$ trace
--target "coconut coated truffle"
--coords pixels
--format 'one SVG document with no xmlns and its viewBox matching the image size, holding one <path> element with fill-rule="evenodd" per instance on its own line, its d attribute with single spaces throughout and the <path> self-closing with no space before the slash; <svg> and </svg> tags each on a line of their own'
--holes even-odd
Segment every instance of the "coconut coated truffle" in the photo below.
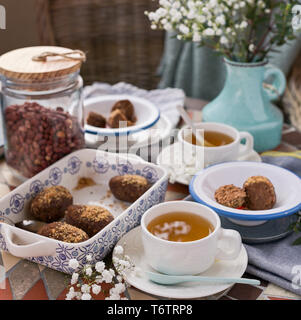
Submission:
<svg viewBox="0 0 301 320">
<path fill-rule="evenodd" d="M 51 186 L 53 187 L 46 188 L 37 195 L 31 202 L 30 207 L 30 211 L 33 216 L 38 220 L 45 222 L 51 222 L 59 220 L 64 217 L 64 214 L 67 207 L 73 203 L 73 198 L 71 194 L 65 187 L 61 186 Z"/>
<path fill-rule="evenodd" d="M 44 236 L 61 241 L 67 242 L 70 243 L 77 243 L 85 241 L 89 239 L 87 233 L 80 229 L 64 222 L 52 222 L 52 223 L 44 225 L 39 231 L 38 233 L 43 236 Z"/>
<path fill-rule="evenodd" d="M 99 206 L 87 205 L 72 205 L 67 208 L 65 215 L 65 221 L 70 224 L 74 226 L 83 230 L 91 237 L 100 231 L 114 219 L 113 215 L 106 209 Z"/>
</svg>

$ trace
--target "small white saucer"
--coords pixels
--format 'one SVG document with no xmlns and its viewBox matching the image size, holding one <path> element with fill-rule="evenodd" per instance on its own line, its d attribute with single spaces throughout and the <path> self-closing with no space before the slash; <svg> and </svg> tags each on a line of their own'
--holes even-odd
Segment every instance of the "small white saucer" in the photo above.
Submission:
<svg viewBox="0 0 301 320">
<path fill-rule="evenodd" d="M 130 257 L 134 264 L 142 270 L 141 275 L 137 275 L 133 273 L 127 275 L 125 280 L 132 286 L 147 293 L 161 297 L 179 299 L 190 299 L 207 297 L 221 292 L 231 287 L 234 284 L 216 284 L 189 282 L 173 285 L 161 285 L 150 281 L 143 271 L 147 270 L 155 272 L 147 263 L 144 256 L 144 251 L 141 239 L 141 227 L 140 226 L 131 230 L 120 239 L 117 245 L 121 245 L 124 249 L 124 253 Z M 248 261 L 247 253 L 243 245 L 241 251 L 238 257 L 234 260 L 222 260 L 216 261 L 211 268 L 199 275 L 206 276 L 240 278 L 244 273 L 247 267 Z"/>
<path fill-rule="evenodd" d="M 177 142 L 164 148 L 158 156 L 156 161 L 158 165 L 162 166 L 167 169 L 170 175 L 170 183 L 176 183 L 174 182 L 180 183 L 185 185 L 189 185 L 191 179 L 200 169 L 196 169 L 195 160 L 193 163 L 193 160 L 188 164 L 180 161 L 184 158 L 183 153 L 182 155 L 183 150 L 179 142 Z M 237 159 L 239 161 L 245 161 L 260 162 L 262 161 L 260 155 L 254 150 L 246 155 Z M 169 159 L 175 159 L 175 162 L 171 162 Z"/>
</svg>

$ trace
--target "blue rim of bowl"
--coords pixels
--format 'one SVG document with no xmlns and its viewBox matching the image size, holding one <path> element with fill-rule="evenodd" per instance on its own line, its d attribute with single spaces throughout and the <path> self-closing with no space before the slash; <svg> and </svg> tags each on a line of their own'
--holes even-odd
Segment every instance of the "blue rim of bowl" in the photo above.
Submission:
<svg viewBox="0 0 301 320">
<path fill-rule="evenodd" d="M 101 132 L 89 130 L 85 129 L 85 133 L 102 136 L 121 136 L 128 135 L 142 131 L 150 128 L 156 124 L 160 118 L 160 110 L 157 108 L 156 108 L 158 112 L 156 119 L 150 123 L 144 126 L 134 129 L 130 130 L 131 127 L 130 126 L 128 130 L 122 131 L 121 132 L 116 130 L 115 132 L 110 131 L 113 129 L 110 129 L 106 131 L 101 131 Z"/>
<path fill-rule="evenodd" d="M 255 221 L 262 220 L 270 220 L 275 219 L 294 214 L 301 210 L 301 202 L 296 206 L 292 208 L 282 211 L 275 213 L 258 215 L 248 216 L 250 215 L 236 213 L 217 208 L 207 203 L 198 196 L 194 189 L 193 185 L 195 180 L 203 171 L 208 169 L 214 166 L 221 165 L 221 163 L 215 164 L 207 167 L 195 174 L 191 180 L 189 186 L 189 191 L 193 199 L 198 202 L 202 204 L 207 206 L 215 211 L 219 214 L 226 217 L 241 220 Z M 275 165 L 267 163 L 260 163 L 269 166 L 274 166 L 287 171 L 294 175 L 301 180 L 299 176 L 293 172 L 285 168 Z M 254 162 L 246 161 L 233 161 L 226 164 L 233 163 L 237 162 L 250 163 L 254 164 Z"/>
</svg>

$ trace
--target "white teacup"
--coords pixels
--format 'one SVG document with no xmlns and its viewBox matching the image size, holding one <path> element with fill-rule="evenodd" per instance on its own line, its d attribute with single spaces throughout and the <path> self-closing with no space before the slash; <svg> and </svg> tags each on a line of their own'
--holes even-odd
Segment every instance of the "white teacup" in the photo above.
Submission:
<svg viewBox="0 0 301 320">
<path fill-rule="evenodd" d="M 241 249 L 241 235 L 236 231 L 221 228 L 221 224 L 219 216 L 211 209 L 203 205 L 189 201 L 171 201 L 156 205 L 147 210 L 142 217 L 141 223 L 142 231 L 142 238 L 146 260 L 151 267 L 160 272 L 172 275 L 192 275 L 200 273 L 210 268 L 216 259 L 234 260 L 239 254 Z M 187 212 L 199 215 L 211 223 L 214 229 L 208 236 L 198 240 L 187 242 L 175 242 L 162 239 L 157 237 L 147 230 L 147 226 L 153 219 L 159 216 L 171 212 Z"/>
<path fill-rule="evenodd" d="M 254 143 L 254 138 L 250 133 L 246 132 L 240 132 L 233 127 L 225 124 L 219 123 L 205 122 L 195 124 L 197 129 L 202 129 L 205 131 L 213 131 L 222 133 L 229 136 L 233 139 L 233 142 L 222 146 L 212 147 L 203 147 L 198 145 L 194 145 L 184 139 L 192 135 L 192 131 L 188 126 L 184 127 L 179 131 L 178 135 L 178 139 L 182 146 L 184 155 L 191 154 L 192 149 L 200 163 L 201 161 L 205 167 L 209 165 L 224 162 L 237 160 L 249 154 L 253 151 Z M 245 144 L 241 143 L 244 138 Z"/>
</svg>

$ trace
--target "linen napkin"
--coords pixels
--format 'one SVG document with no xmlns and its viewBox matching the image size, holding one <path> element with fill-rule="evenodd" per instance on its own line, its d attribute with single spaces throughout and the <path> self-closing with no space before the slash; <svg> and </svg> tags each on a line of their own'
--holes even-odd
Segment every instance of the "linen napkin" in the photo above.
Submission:
<svg viewBox="0 0 301 320">
<path fill-rule="evenodd" d="M 249 263 L 247 268 L 247 272 L 277 285 L 287 290 L 295 293 L 301 296 L 301 245 L 292 246 L 292 244 L 301 234 L 293 233 L 287 237 L 273 242 L 262 244 L 244 244 L 248 253 Z M 301 177 L 301 151 L 291 152 L 287 153 L 283 152 L 269 151 L 271 152 L 266 152 L 261 155 L 264 162 L 280 166 L 292 171 Z M 300 202 L 301 200 L 301 189 L 300 191 Z"/>
<path fill-rule="evenodd" d="M 89 98 L 98 96 L 103 95 L 113 95 L 117 94 L 132 95 L 139 97 L 144 98 L 152 102 L 159 108 L 160 112 L 166 116 L 174 127 L 179 123 L 180 116 L 176 108 L 179 105 L 184 106 L 185 98 L 185 94 L 182 89 L 172 88 L 161 89 L 147 90 L 142 89 L 128 83 L 120 82 L 116 84 L 112 85 L 105 83 L 100 82 L 96 82 L 91 85 L 84 87 L 83 94 L 84 100 Z"/>
</svg>

